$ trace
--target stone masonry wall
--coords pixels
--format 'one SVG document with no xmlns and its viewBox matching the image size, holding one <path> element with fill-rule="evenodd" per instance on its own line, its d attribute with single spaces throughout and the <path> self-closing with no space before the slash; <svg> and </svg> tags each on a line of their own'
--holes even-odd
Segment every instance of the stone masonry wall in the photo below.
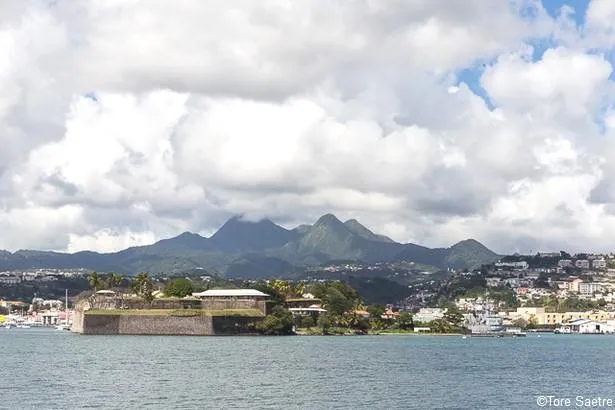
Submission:
<svg viewBox="0 0 615 410">
<path fill-rule="evenodd" d="M 188 317 L 176 317 L 152 315 L 127 315 L 129 314 L 118 315 L 108 314 L 110 315 L 96 314 L 92 315 L 84 314 L 82 334 L 130 335 L 211 335 L 213 334 L 211 317 L 202 316 Z"/>
<path fill-rule="evenodd" d="M 121 315 L 120 319 L 119 334 L 130 335 L 213 335 L 212 318 L 204 316 L 186 317 L 144 316 L 146 315 Z"/>
<path fill-rule="evenodd" d="M 205 316 L 183 317 L 151 315 L 133 315 L 125 314 L 119 315 L 85 314 L 82 321 L 83 325 L 80 333 L 87 334 L 126 335 L 191 335 L 196 336 L 219 335 L 233 335 L 256 334 L 251 324 L 263 319 L 256 317 L 215 317 Z"/>
<path fill-rule="evenodd" d="M 120 315 L 89 315 L 85 314 L 83 321 L 83 334 L 93 334 L 112 335 L 119 334 L 120 324 Z"/>
<path fill-rule="evenodd" d="M 216 317 L 212 317 L 212 323 L 215 335 L 250 335 L 257 334 L 253 326 L 256 323 L 263 320 L 263 318 L 240 317 L 220 316 Z"/>
<path fill-rule="evenodd" d="M 260 310 L 264 315 L 266 313 L 264 300 L 245 299 L 227 300 L 229 299 L 206 299 L 208 298 L 202 300 L 202 308 L 206 310 L 215 310 L 238 309 L 256 309 Z"/>
</svg>

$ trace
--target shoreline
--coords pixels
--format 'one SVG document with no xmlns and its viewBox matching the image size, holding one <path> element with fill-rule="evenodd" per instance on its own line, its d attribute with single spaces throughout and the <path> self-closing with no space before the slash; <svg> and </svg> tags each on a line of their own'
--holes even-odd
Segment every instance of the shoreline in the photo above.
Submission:
<svg viewBox="0 0 615 410">
<path fill-rule="evenodd" d="M 424 332 L 410 333 L 390 333 L 386 332 L 388 333 L 377 333 L 372 335 L 384 336 L 388 335 L 401 336 L 464 336 L 464 334 L 460 333 L 428 333 Z"/>
<path fill-rule="evenodd" d="M 431 336 L 445 336 L 449 337 L 456 336 L 465 336 L 461 333 L 423 333 L 425 332 L 417 333 L 401 333 L 403 332 L 395 333 L 378 333 L 356 334 L 352 333 L 340 334 L 332 334 L 312 333 L 296 332 L 294 336 L 390 336 L 408 336 L 412 337 Z"/>
</svg>

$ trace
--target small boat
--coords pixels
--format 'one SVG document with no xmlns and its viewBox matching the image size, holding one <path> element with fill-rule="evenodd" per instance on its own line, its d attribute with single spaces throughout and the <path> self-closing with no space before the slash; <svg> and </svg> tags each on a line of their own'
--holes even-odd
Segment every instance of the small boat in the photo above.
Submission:
<svg viewBox="0 0 615 410">
<path fill-rule="evenodd" d="M 11 329 L 11 325 L 10 324 L 6 324 L 5 327 L 7 329 Z"/>
<path fill-rule="evenodd" d="M 31 328 L 31 326 L 26 324 L 18 324 L 16 327 L 18 328 L 27 329 Z"/>
</svg>

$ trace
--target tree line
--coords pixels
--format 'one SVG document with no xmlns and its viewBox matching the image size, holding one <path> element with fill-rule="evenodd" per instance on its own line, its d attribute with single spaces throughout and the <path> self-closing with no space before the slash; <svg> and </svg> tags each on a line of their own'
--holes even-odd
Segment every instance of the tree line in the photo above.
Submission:
<svg viewBox="0 0 615 410">
<path fill-rule="evenodd" d="M 90 288 L 94 294 L 98 291 L 103 290 L 111 290 L 122 296 L 127 290 L 147 302 L 152 302 L 154 298 L 154 292 L 156 289 L 155 280 L 143 271 L 132 278 L 126 278 L 116 273 L 100 274 L 96 272 L 92 272 L 88 277 L 88 281 Z M 186 278 L 173 278 L 167 280 L 162 289 L 165 296 L 182 298 L 191 294 L 196 290 L 192 281 Z"/>
<path fill-rule="evenodd" d="M 370 331 L 375 332 L 405 332 L 412 331 L 415 326 L 428 326 L 431 332 L 439 333 L 460 332 L 463 316 L 454 304 L 448 305 L 444 317 L 424 324 L 415 322 L 411 312 L 397 312 L 391 315 L 386 315 L 387 308 L 383 305 L 373 304 L 367 306 L 355 289 L 345 282 L 337 281 L 328 281 L 313 283 L 293 282 L 282 280 L 270 280 L 253 285 L 257 289 L 271 296 L 268 301 L 271 320 L 267 321 L 274 329 L 274 334 L 282 334 L 287 330 L 290 334 L 293 323 L 299 327 L 324 334 L 353 332 L 365 334 Z M 293 299 L 298 299 L 307 292 L 319 300 L 321 305 L 327 312 L 315 318 L 311 316 L 302 317 L 296 323 L 286 308 Z"/>
</svg>

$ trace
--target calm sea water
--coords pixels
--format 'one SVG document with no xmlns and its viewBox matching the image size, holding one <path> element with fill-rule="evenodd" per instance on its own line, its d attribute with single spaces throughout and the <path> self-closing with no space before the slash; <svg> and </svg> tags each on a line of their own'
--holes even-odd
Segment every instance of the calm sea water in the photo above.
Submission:
<svg viewBox="0 0 615 410">
<path fill-rule="evenodd" d="M 615 398 L 615 336 L 531 335 L 525 338 L 507 339 L 413 336 L 319 337 L 209 337 L 87 336 L 52 330 L 0 328 L 0 409 L 70 409 L 93 408 L 126 409 L 214 409 L 247 408 L 364 409 L 513 409 L 538 408 L 536 401 L 539 395 L 602 397 Z"/>
</svg>

